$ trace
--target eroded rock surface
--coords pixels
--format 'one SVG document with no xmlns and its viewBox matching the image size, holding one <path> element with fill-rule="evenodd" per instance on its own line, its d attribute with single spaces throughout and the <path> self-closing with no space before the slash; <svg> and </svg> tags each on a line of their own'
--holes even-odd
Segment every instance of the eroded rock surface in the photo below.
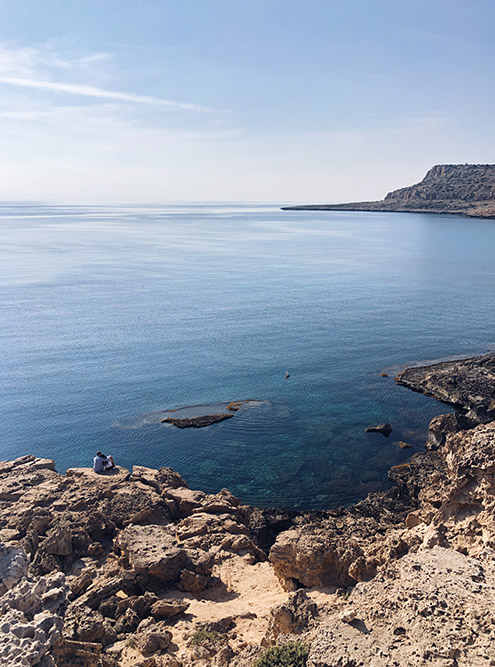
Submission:
<svg viewBox="0 0 495 667">
<path fill-rule="evenodd" d="M 449 361 L 431 365 L 406 369 L 396 377 L 396 382 L 414 391 L 423 393 L 466 413 L 467 418 L 480 422 L 487 422 L 495 419 L 495 354 L 488 354 L 484 356 L 455 361 Z"/>
<path fill-rule="evenodd" d="M 488 552 L 483 559 L 474 559 L 452 550 L 436 546 L 405 557 L 388 565 L 372 581 L 358 584 L 348 599 L 345 608 L 328 616 L 314 637 L 309 658 L 310 667 L 349 667 L 371 665 L 375 667 L 398 667 L 430 664 L 448 667 L 456 665 L 468 667 L 494 664 L 495 622 L 493 607 L 495 600 L 495 587 L 494 552 Z"/>
<path fill-rule="evenodd" d="M 19 665 L 47 667 L 56 667 L 51 653 L 62 641 L 63 617 L 67 603 L 68 586 L 65 577 L 61 572 L 42 577 L 24 577 L 0 597 L 0 665 L 9 666 Z M 0 575 L 3 581 L 11 584 L 12 563 L 3 558 L 0 567 Z M 15 570 L 19 572 L 16 565 Z"/>
</svg>

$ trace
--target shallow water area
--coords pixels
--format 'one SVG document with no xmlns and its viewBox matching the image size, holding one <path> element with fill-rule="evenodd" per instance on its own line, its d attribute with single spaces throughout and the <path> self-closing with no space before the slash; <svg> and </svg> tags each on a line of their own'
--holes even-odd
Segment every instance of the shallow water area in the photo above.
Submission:
<svg viewBox="0 0 495 667">
<path fill-rule="evenodd" d="M 396 385 L 392 377 L 381 377 L 381 372 L 430 359 L 481 354 L 494 345 L 495 221 L 419 214 L 341 212 L 282 212 L 277 206 L 228 204 L 117 206 L 14 204 L 0 206 L 0 427 L 2 460 L 30 453 L 55 459 L 60 472 L 71 466 L 89 466 L 97 449 L 113 455 L 118 466 L 172 466 L 194 487 L 214 492 L 226 486 L 246 502 L 301 509 L 330 507 L 359 500 L 370 491 L 388 488 L 387 470 L 422 448 L 429 420 L 449 408 Z M 262 402 L 235 413 L 233 418 L 198 429 L 179 429 L 159 422 L 163 411 L 186 406 L 222 406 L 232 396 L 262 397 Z M 365 430 L 366 426 L 389 421 L 393 430 L 389 438 Z M 413 449 L 400 450 L 399 439 L 413 444 Z"/>
<path fill-rule="evenodd" d="M 266 401 L 246 399 L 248 400 L 221 402 L 214 404 L 206 404 L 190 406 L 186 406 L 165 410 L 161 410 L 145 416 L 139 420 L 138 424 L 149 424 L 162 423 L 164 419 L 169 418 L 181 419 L 194 418 L 212 415 L 234 415 L 239 416 L 240 412 L 253 407 L 261 407 L 269 403 Z"/>
</svg>

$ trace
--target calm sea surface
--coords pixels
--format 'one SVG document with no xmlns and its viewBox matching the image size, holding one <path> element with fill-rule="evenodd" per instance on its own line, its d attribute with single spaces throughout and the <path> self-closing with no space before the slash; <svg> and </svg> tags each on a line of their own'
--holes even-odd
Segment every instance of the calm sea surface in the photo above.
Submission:
<svg viewBox="0 0 495 667">
<path fill-rule="evenodd" d="M 231 205 L 86 207 L 82 206 L 0 205 L 0 459 L 7 459 L 30 453 L 55 459 L 58 470 L 89 465 L 96 449 L 113 454 L 119 465 L 172 466 L 194 487 L 214 492 L 226 486 L 249 503 L 295 508 L 323 508 L 351 502 L 387 485 L 386 470 L 421 448 L 429 420 L 447 408 L 399 386 L 379 373 L 408 363 L 486 352 L 495 342 L 495 222 L 418 214 L 338 212 L 282 212 L 275 206 Z M 247 399 L 263 399 L 227 420 L 204 429 L 184 429 L 145 421 L 149 413 L 183 406 Z M 394 429 L 390 438 L 363 432 L 367 425 L 388 420 Z M 416 449 L 401 451 L 396 441 L 408 440 Z"/>
</svg>

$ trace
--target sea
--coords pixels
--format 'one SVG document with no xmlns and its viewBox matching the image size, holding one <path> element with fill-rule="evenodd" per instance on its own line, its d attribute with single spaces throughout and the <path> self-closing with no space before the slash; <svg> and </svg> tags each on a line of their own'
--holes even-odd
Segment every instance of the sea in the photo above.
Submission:
<svg viewBox="0 0 495 667">
<path fill-rule="evenodd" d="M 226 486 L 247 503 L 300 510 L 329 508 L 352 503 L 389 486 L 387 471 L 423 448 L 429 420 L 450 408 L 395 384 L 394 376 L 406 366 L 484 353 L 495 348 L 495 221 L 440 215 L 369 212 L 284 211 L 272 204 L 207 204 L 87 206 L 13 203 L 0 205 L 0 458 L 6 460 L 28 454 L 55 459 L 57 470 L 90 465 L 97 449 L 113 456 L 118 466 L 173 467 L 192 487 L 215 493 Z M 181 429 L 152 417 L 159 412 L 192 406 L 249 400 L 231 419 L 203 428 Z M 393 429 L 390 437 L 364 431 L 367 426 L 388 421 Z M 413 445 L 403 451 L 398 441 Z"/>
</svg>

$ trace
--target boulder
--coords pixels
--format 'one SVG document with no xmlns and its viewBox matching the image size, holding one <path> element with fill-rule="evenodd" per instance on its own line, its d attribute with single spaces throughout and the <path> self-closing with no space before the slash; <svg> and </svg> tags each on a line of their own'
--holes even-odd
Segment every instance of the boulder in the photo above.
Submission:
<svg viewBox="0 0 495 667">
<path fill-rule="evenodd" d="M 151 578 L 160 583 L 165 584 L 174 582 L 178 580 L 182 571 L 189 563 L 188 555 L 186 550 L 178 546 L 177 540 L 171 535 L 167 527 L 154 525 L 146 526 L 131 525 L 122 530 L 116 538 L 115 545 L 120 551 L 124 560 L 124 564 L 131 568 L 139 576 L 141 581 Z"/>
<path fill-rule="evenodd" d="M 367 427 L 365 430 L 367 432 L 377 432 L 383 434 L 386 438 L 387 436 L 388 438 L 392 431 L 392 426 L 388 423 L 383 423 L 376 425 Z"/>
<path fill-rule="evenodd" d="M 61 556 L 69 556 L 72 552 L 72 536 L 71 531 L 68 525 L 64 523 L 61 523 L 56 525 L 48 531 L 47 536 L 43 543 L 43 551 L 49 554 Z"/>
<path fill-rule="evenodd" d="M 98 643 L 104 646 L 114 643 L 117 639 L 117 635 L 112 625 L 109 620 L 104 618 L 102 614 L 82 604 L 72 605 L 68 609 L 65 616 L 64 627 L 64 635 L 69 639 L 82 642 Z"/>
<path fill-rule="evenodd" d="M 147 655 L 166 650 L 170 644 L 172 638 L 172 634 L 171 632 L 160 627 L 161 628 L 153 628 L 137 635 L 137 646 L 139 650 L 143 655 Z"/>
<path fill-rule="evenodd" d="M 397 444 L 400 449 L 408 449 L 413 447 L 413 445 L 403 441 L 398 441 L 398 443 Z"/>
<path fill-rule="evenodd" d="M 52 652 L 55 661 L 56 667 L 99 667 L 106 663 L 101 662 L 102 644 L 91 642 L 81 642 L 64 638 L 62 642 L 57 645 Z"/>
<path fill-rule="evenodd" d="M 178 588 L 181 590 L 193 593 L 197 593 L 206 589 L 211 579 L 209 576 L 196 573 L 186 569 L 184 569 L 181 574 Z"/>
<path fill-rule="evenodd" d="M 289 530 L 279 534 L 269 553 L 269 559 L 283 586 L 288 589 L 295 585 L 312 586 L 350 586 L 354 581 L 348 574 L 349 566 L 363 553 L 356 540 L 350 539 L 344 542 L 336 535 L 314 526 L 304 526 Z"/>
<path fill-rule="evenodd" d="M 180 614 L 186 611 L 190 604 L 189 602 L 179 599 L 170 598 L 166 599 L 162 599 L 155 602 L 151 607 L 151 615 L 158 620 L 171 618 Z"/>
<path fill-rule="evenodd" d="M 311 601 L 303 590 L 299 590 L 291 594 L 286 602 L 276 606 L 271 611 L 267 630 L 262 641 L 262 646 L 270 646 L 276 643 L 277 639 L 280 635 L 297 634 L 308 630 L 309 626 L 318 613 L 317 605 Z"/>
</svg>

